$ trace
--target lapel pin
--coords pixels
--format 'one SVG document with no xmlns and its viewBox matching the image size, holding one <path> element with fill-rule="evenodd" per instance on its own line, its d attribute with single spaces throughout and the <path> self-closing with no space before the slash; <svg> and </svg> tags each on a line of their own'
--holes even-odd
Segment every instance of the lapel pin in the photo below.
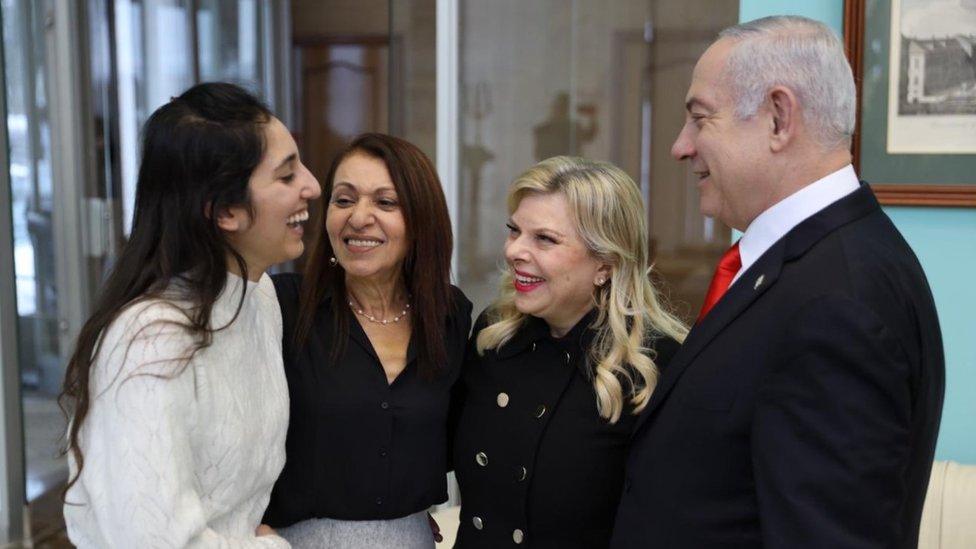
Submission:
<svg viewBox="0 0 976 549">
<path fill-rule="evenodd" d="M 756 290 L 763 284 L 764 280 L 764 275 L 760 274 L 758 278 L 756 280 L 754 284 L 754 290 Z"/>
</svg>

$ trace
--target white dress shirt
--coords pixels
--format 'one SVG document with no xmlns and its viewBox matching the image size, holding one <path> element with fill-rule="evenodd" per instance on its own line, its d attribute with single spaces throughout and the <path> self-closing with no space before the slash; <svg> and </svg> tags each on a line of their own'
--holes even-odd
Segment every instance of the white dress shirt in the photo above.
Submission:
<svg viewBox="0 0 976 549">
<path fill-rule="evenodd" d="M 759 215 L 749 226 L 739 241 L 741 267 L 734 278 L 733 283 L 775 243 L 800 223 L 837 201 L 858 189 L 860 184 L 852 165 L 850 164 L 805 187 L 777 203 Z"/>
</svg>

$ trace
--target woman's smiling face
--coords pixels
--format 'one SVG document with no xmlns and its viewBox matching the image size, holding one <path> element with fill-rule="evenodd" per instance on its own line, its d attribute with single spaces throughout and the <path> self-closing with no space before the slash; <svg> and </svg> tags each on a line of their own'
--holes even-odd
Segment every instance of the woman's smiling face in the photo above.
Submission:
<svg viewBox="0 0 976 549">
<path fill-rule="evenodd" d="M 225 231 L 227 240 L 246 261 L 250 276 L 258 277 L 271 265 L 299 257 L 305 251 L 302 239 L 304 232 L 303 224 L 308 218 L 308 204 L 322 193 L 318 181 L 300 161 L 297 145 L 286 127 L 277 118 L 272 118 L 264 129 L 266 148 L 263 158 L 249 179 L 250 210 L 243 206 L 228 207 L 227 212 L 218 212 L 218 226 Z"/>
<path fill-rule="evenodd" d="M 395 187 L 385 163 L 381 160 L 361 152 L 354 152 L 343 160 L 336 169 L 327 211 L 326 228 L 336 259 L 349 276 L 362 279 L 385 278 L 398 275 L 408 249 L 408 241 L 405 222 Z"/>
<path fill-rule="evenodd" d="M 519 312 L 544 319 L 556 333 L 571 329 L 594 305 L 593 296 L 596 285 L 609 277 L 609 268 L 592 254 L 577 232 L 575 218 L 564 193 L 528 193 L 519 203 L 509 222 L 509 234 L 505 246 L 505 258 L 512 272 L 516 293 L 515 305 Z"/>
</svg>

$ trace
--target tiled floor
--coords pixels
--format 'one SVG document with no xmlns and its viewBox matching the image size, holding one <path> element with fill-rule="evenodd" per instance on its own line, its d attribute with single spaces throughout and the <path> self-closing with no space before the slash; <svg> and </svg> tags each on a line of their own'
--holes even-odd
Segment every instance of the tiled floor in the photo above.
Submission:
<svg viewBox="0 0 976 549">
<path fill-rule="evenodd" d="M 24 427 L 25 431 L 26 489 L 29 503 L 28 512 L 31 533 L 26 547 L 37 549 L 63 549 L 73 547 L 68 540 L 64 528 L 62 511 L 61 490 L 67 478 L 67 468 L 65 459 L 59 455 L 66 423 L 54 397 L 25 391 L 23 398 Z"/>
<path fill-rule="evenodd" d="M 27 473 L 26 484 L 28 501 L 32 501 L 53 487 L 62 484 L 67 478 L 67 467 L 65 459 L 59 455 L 66 426 L 66 421 L 53 396 L 25 392 L 23 398 L 23 407 L 25 431 L 25 454 Z"/>
<path fill-rule="evenodd" d="M 30 527 L 31 531 L 27 547 L 35 549 L 69 549 L 73 547 L 67 537 L 63 520 L 61 494 L 61 487 L 60 485 L 31 502 L 28 509 Z"/>
</svg>

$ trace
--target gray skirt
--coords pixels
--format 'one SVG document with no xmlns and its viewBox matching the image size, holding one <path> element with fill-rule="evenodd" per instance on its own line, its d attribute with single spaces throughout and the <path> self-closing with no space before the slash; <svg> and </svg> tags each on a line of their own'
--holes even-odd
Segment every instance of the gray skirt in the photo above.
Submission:
<svg viewBox="0 0 976 549">
<path fill-rule="evenodd" d="M 277 533 L 291 543 L 293 549 L 433 549 L 435 546 L 426 511 L 422 511 L 402 518 L 387 520 L 348 521 L 325 518 L 306 520 L 285 528 L 278 529 Z"/>
</svg>

